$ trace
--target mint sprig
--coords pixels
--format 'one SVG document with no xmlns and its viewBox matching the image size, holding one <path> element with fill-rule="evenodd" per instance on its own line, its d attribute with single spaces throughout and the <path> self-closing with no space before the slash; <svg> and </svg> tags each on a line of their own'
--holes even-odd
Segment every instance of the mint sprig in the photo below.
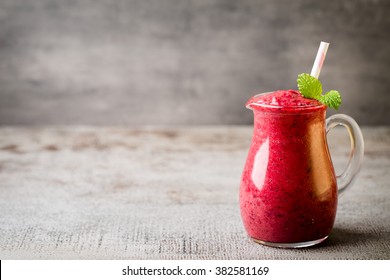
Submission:
<svg viewBox="0 0 390 280">
<path fill-rule="evenodd" d="M 315 99 L 322 103 L 328 107 L 333 108 L 337 110 L 341 103 L 341 97 L 339 92 L 335 90 L 331 90 L 327 92 L 323 95 L 322 92 L 322 84 L 317 78 L 313 77 L 306 73 L 298 74 L 297 85 L 298 83 L 298 88 L 302 95 L 306 98 Z"/>
</svg>

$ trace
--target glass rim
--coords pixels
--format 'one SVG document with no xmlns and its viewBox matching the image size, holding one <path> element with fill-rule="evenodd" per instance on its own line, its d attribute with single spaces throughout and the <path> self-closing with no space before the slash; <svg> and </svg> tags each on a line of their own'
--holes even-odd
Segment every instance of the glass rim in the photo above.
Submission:
<svg viewBox="0 0 390 280">
<path fill-rule="evenodd" d="M 300 112 L 302 113 L 306 111 L 312 112 L 317 110 L 320 109 L 327 109 L 326 105 L 321 103 L 317 105 L 299 106 L 291 106 L 273 105 L 269 104 L 253 103 L 248 103 L 250 100 L 255 98 L 259 96 L 270 94 L 276 91 L 267 91 L 269 92 L 265 92 L 257 94 L 251 97 L 246 104 L 246 108 L 251 110 L 255 107 L 263 108 L 269 110 L 269 112 L 286 113 L 293 113 Z M 279 110 L 277 109 L 281 109 L 286 108 L 290 109 L 286 111 Z"/>
</svg>

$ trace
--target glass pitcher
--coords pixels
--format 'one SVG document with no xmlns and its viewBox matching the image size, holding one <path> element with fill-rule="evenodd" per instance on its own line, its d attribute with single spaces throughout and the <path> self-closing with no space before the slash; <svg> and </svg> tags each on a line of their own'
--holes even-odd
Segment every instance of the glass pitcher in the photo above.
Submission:
<svg viewBox="0 0 390 280">
<path fill-rule="evenodd" d="M 266 245 L 285 248 L 297 248 L 315 245 L 325 240 L 329 235 L 332 229 L 336 214 L 338 195 L 352 185 L 360 169 L 363 158 L 364 144 L 362 133 L 356 122 L 349 116 L 342 114 L 333 115 L 326 120 L 326 106 L 314 100 L 310 100 L 303 104 L 300 100 L 286 106 L 276 105 L 270 93 L 265 93 L 252 97 L 247 103 L 247 108 L 252 110 L 254 114 L 254 128 L 252 141 L 242 175 L 240 187 L 240 207 L 242 219 L 246 230 L 250 237 L 256 242 Z M 351 142 L 351 149 L 349 162 L 344 172 L 336 177 L 329 152 L 326 135 L 333 128 L 339 125 L 344 126 L 348 131 Z M 283 92 L 287 95 L 301 94 L 292 90 Z"/>
</svg>

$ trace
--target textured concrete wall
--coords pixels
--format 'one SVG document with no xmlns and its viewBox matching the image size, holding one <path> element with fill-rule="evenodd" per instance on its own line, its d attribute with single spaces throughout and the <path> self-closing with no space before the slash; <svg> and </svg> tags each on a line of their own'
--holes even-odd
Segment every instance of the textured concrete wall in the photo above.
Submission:
<svg viewBox="0 0 390 280">
<path fill-rule="evenodd" d="M 331 41 L 331 46 L 321 76 L 325 89 L 337 89 L 342 92 L 344 101 L 339 111 L 353 116 L 361 124 L 390 124 L 390 0 L 309 1 L 305 0 L 240 0 L 78 0 L 0 0 L 0 125 L 24 124 L 28 125 L 53 124 L 250 124 L 253 116 L 242 106 L 253 93 L 283 88 L 294 88 L 297 74 L 310 71 L 320 40 Z"/>
</svg>

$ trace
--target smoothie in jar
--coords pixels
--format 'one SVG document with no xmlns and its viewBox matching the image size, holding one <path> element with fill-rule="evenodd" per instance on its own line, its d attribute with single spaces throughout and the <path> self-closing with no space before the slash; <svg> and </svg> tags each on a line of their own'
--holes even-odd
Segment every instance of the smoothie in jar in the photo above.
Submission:
<svg viewBox="0 0 390 280">
<path fill-rule="evenodd" d="M 244 225 L 250 237 L 261 243 L 285 243 L 294 244 L 316 241 L 320 242 L 328 236 L 333 226 L 336 214 L 337 200 L 337 189 L 336 178 L 327 145 L 326 138 L 325 118 L 326 106 L 316 100 L 304 98 L 300 92 L 292 90 L 282 90 L 253 96 L 247 103 L 247 107 L 254 111 L 254 129 L 252 142 L 242 176 L 240 188 L 240 208 Z"/>
</svg>

